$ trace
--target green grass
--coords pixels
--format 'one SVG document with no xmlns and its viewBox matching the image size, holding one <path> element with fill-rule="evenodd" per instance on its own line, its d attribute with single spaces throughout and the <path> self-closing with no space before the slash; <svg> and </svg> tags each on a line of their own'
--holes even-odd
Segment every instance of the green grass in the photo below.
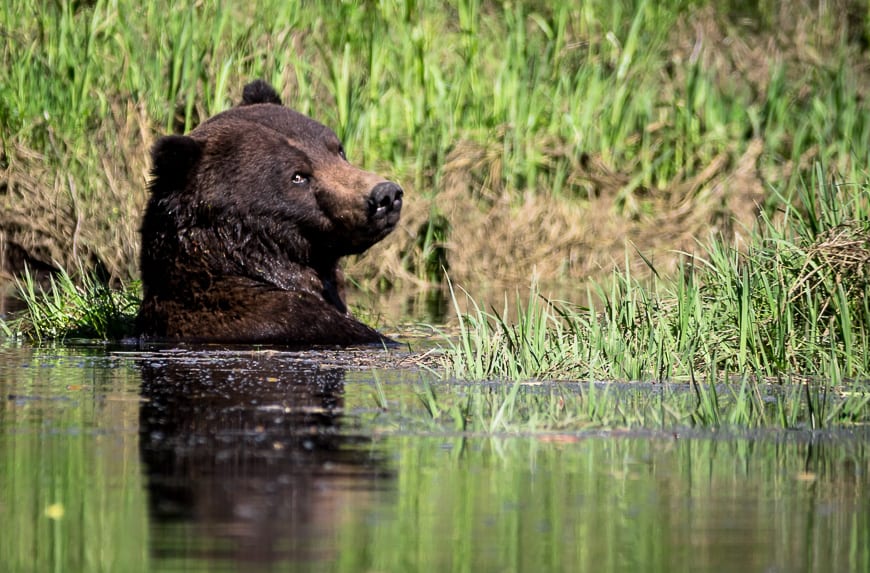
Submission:
<svg viewBox="0 0 870 573">
<path fill-rule="evenodd" d="M 25 310 L 10 320 L 0 319 L 0 329 L 8 337 L 24 338 L 37 342 L 75 338 L 88 338 L 106 340 L 116 340 L 133 334 L 133 325 L 140 303 L 139 287 L 137 283 L 118 289 L 110 288 L 91 273 L 83 272 L 75 278 L 62 271 L 56 276 L 49 277 L 49 284 L 43 288 L 28 272 L 17 284 L 18 296 L 25 305 Z"/>
<path fill-rule="evenodd" d="M 492 202 L 515 209 L 529 193 L 581 205 L 602 194 L 613 197 L 614 217 L 635 220 L 682 201 L 718 209 L 715 180 L 702 176 L 711 165 L 722 165 L 715 175 L 736 173 L 747 150 L 757 141 L 763 146 L 755 175 L 789 194 L 816 159 L 854 181 L 870 158 L 870 129 L 861 43 L 867 36 L 867 9 L 798 3 L 785 16 L 771 0 L 748 9 L 743 2 L 596 0 L 581 3 L 493 2 L 483 0 L 289 3 L 271 0 L 253 5 L 208 1 L 195 5 L 158 2 L 35 2 L 10 0 L 0 8 L 0 32 L 7 38 L 0 58 L 0 135 L 6 192 L 0 229 L 47 262 L 58 262 L 70 272 L 99 258 L 114 277 L 129 281 L 136 276 L 137 228 L 145 196 L 148 146 L 161 134 L 186 131 L 236 101 L 245 82 L 259 76 L 275 84 L 291 106 L 335 128 L 353 160 L 397 178 L 409 191 L 406 237 L 396 238 L 398 254 L 385 259 L 389 285 L 409 275 L 423 281 L 437 281 L 442 263 L 458 258 L 457 245 L 474 252 L 510 247 L 498 241 L 467 245 L 468 228 L 446 225 L 437 198 L 449 190 L 455 170 L 471 170 L 471 184 L 460 192 L 477 200 L 483 215 Z M 462 168 L 462 144 L 483 150 L 484 161 Z M 372 278 L 379 268 L 361 264 L 359 279 Z M 558 271 L 575 278 L 582 268 Z M 772 37 L 778 38 L 774 54 L 767 48 Z M 738 41 L 717 41 L 718 34 Z"/>
<path fill-rule="evenodd" d="M 675 277 L 654 277 L 648 281 L 635 280 L 628 271 L 619 271 L 595 288 L 588 299 L 595 301 L 586 308 L 545 298 L 533 282 L 528 299 L 518 300 L 515 310 L 484 310 L 467 293 L 464 300 L 454 289 L 453 298 L 459 318 L 459 336 L 449 339 L 444 361 L 445 376 L 463 379 L 509 379 L 558 378 L 634 380 L 725 380 L 732 375 L 750 376 L 758 380 L 780 380 L 796 376 L 824 378 L 830 385 L 870 377 L 870 215 L 870 183 L 842 184 L 827 183 L 820 168 L 814 180 L 804 184 L 798 197 L 782 197 L 785 208 L 774 216 L 764 217 L 758 230 L 749 234 L 746 245 L 729 244 L 713 237 L 696 256 L 688 257 Z"/>
</svg>

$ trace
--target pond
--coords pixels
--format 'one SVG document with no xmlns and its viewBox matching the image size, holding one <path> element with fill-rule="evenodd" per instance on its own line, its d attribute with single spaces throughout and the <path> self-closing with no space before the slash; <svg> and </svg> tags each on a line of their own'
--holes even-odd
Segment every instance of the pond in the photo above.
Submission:
<svg viewBox="0 0 870 573">
<path fill-rule="evenodd" d="M 0 350 L 0 569 L 11 572 L 168 571 L 718 571 L 870 571 L 870 459 L 866 429 L 836 432 L 787 431 L 734 434 L 688 430 L 658 431 L 593 428 L 543 432 L 468 433 L 427 421 L 423 389 L 435 388 L 443 396 L 469 391 L 466 385 L 440 383 L 393 351 L 297 352 L 263 349 L 178 349 L 74 345 L 42 347 L 8 345 Z"/>
</svg>

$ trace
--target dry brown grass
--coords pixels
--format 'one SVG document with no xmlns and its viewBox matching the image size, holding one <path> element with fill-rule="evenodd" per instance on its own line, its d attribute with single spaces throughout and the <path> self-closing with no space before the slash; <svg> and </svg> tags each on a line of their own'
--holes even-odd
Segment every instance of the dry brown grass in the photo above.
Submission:
<svg viewBox="0 0 870 573">
<path fill-rule="evenodd" d="M 0 176 L 0 254 L 0 275 L 4 274 L 3 261 L 9 262 L 8 255 L 13 250 L 23 250 L 32 261 L 73 272 L 81 267 L 100 267 L 102 273 L 119 280 L 136 276 L 139 247 L 138 224 L 145 199 L 149 151 L 154 132 L 143 110 L 128 103 L 116 102 L 111 108 L 111 121 L 92 136 L 91 143 L 101 158 L 101 172 L 88 174 L 88 188 L 68 174 L 74 170 L 68 167 L 79 158 L 68 154 L 63 142 L 58 141 L 54 148 L 66 170 L 52 170 L 46 157 L 16 143 L 9 147 Z M 11 272 L 20 272 L 20 268 L 5 269 L 7 277 Z"/>
<path fill-rule="evenodd" d="M 628 182 L 629 174 L 609 171 L 598 158 L 587 158 L 583 165 L 578 163 L 570 177 L 593 190 L 586 199 L 578 200 L 529 191 L 519 196 L 513 191 L 499 186 L 501 168 L 498 141 L 488 148 L 468 142 L 459 143 L 448 157 L 441 186 L 433 201 L 411 192 L 401 228 L 373 252 L 348 266 L 351 276 L 372 276 L 380 266 L 392 281 L 421 281 L 409 269 L 417 268 L 420 253 L 415 244 L 417 232 L 433 210 L 444 215 L 452 227 L 447 247 L 450 276 L 460 284 L 521 283 L 534 273 L 545 280 L 583 280 L 600 277 L 625 263 L 628 248 L 629 262 L 636 274 L 650 272 L 643 257 L 653 261 L 660 272 L 671 272 L 679 259 L 679 252 L 693 252 L 698 239 L 714 233 L 736 237 L 752 226 L 766 192 L 757 165 L 763 147 L 760 140 L 754 140 L 740 157 L 723 153 L 697 174 L 664 190 L 645 190 L 644 201 L 653 205 L 648 215 L 627 216 L 615 207 L 616 199 Z"/>
<path fill-rule="evenodd" d="M 864 293 L 870 284 L 870 225 L 865 221 L 840 225 L 821 234 L 816 239 L 807 251 L 805 263 L 799 273 L 799 278 L 791 287 L 789 293 L 790 302 L 808 292 L 828 292 L 835 296 L 838 289 L 842 291 L 842 299 L 850 301 L 862 301 Z M 826 315 L 829 307 L 837 307 L 829 297 L 818 314 Z M 834 285 L 824 285 L 825 281 L 833 281 Z"/>
<path fill-rule="evenodd" d="M 826 2 L 790 2 L 768 3 L 754 15 L 729 14 L 713 5 L 687 12 L 675 27 L 671 37 L 673 72 L 678 75 L 687 69 L 685 64 L 698 62 L 705 70 L 713 72 L 721 90 L 751 89 L 756 99 L 762 99 L 767 92 L 774 67 L 783 67 L 790 75 L 788 79 L 798 81 L 814 70 L 833 70 L 842 63 L 831 54 L 842 55 L 844 49 L 857 54 L 864 48 L 862 11 L 867 9 L 864 3 L 851 0 L 837 0 Z M 868 66 L 861 57 L 849 60 L 856 64 L 855 73 L 866 72 Z M 809 96 L 810 86 L 805 85 L 801 97 Z"/>
</svg>

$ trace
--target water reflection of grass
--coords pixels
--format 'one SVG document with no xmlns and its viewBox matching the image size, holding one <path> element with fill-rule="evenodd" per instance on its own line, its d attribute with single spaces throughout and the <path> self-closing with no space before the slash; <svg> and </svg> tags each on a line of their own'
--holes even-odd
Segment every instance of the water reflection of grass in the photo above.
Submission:
<svg viewBox="0 0 870 573">
<path fill-rule="evenodd" d="M 138 373 L 127 368 L 110 368 L 89 363 L 88 351 L 81 348 L 45 350 L 24 348 L 2 353 L 3 366 L 0 378 L 0 509 L 0 570 L 14 572 L 57 571 L 148 571 L 146 502 L 139 463 L 137 431 L 139 400 L 136 393 Z"/>
<path fill-rule="evenodd" d="M 752 439 L 601 439 L 591 436 L 570 440 L 433 438 L 395 437 L 387 441 L 397 457 L 397 499 L 393 510 L 350 522 L 338 537 L 344 543 L 342 571 L 633 571 L 762 570 L 863 571 L 870 562 L 870 550 L 860 537 L 870 524 L 870 515 L 864 510 L 866 450 L 859 442 L 800 442 Z M 360 551 L 353 545 L 363 540 L 392 551 Z"/>
<path fill-rule="evenodd" d="M 510 435 L 566 432 L 576 436 L 578 432 L 605 430 L 642 430 L 669 432 L 687 429 L 796 429 L 809 430 L 862 426 L 870 422 L 870 397 L 864 388 L 852 387 L 848 390 L 834 390 L 822 383 L 774 385 L 757 383 L 746 378 L 730 383 L 712 384 L 581 382 L 442 382 L 424 378 L 411 385 L 414 393 L 385 391 L 378 381 L 369 398 L 375 407 L 358 410 L 353 413 L 369 420 L 379 433 L 400 433 L 411 431 L 456 433 L 466 435 Z"/>
<path fill-rule="evenodd" d="M 22 349 L 3 354 L 0 411 L 0 524 L 0 560 L 4 571 L 164 571 L 187 570 L 374 571 L 679 571 L 700 570 L 865 571 L 870 563 L 870 546 L 862 541 L 870 523 L 867 507 L 868 443 L 859 436 L 800 433 L 703 433 L 549 432 L 508 439 L 498 434 L 483 438 L 411 427 L 383 438 L 366 420 L 355 426 L 356 412 L 370 402 L 395 410 L 400 400 L 420 401 L 405 385 L 381 376 L 373 398 L 371 372 L 355 371 L 345 383 L 348 431 L 374 434 L 372 442 L 347 447 L 364 449 L 389 466 L 377 474 L 348 472 L 342 464 L 324 464 L 311 473 L 287 471 L 300 462 L 283 449 L 284 462 L 252 463 L 243 454 L 215 477 L 215 460 L 231 458 L 223 447 L 201 443 L 180 449 L 200 452 L 202 466 L 186 466 L 175 485 L 199 494 L 203 475 L 236 485 L 243 474 L 246 487 L 224 487 L 239 496 L 220 497 L 226 512 L 199 504 L 200 511 L 178 512 L 197 495 L 173 498 L 171 517 L 157 517 L 153 511 L 154 491 L 140 457 L 141 359 L 78 348 Z M 568 383 L 516 387 L 476 383 L 455 386 L 457 398 L 470 391 L 492 399 L 479 409 L 487 422 L 505 406 L 496 433 L 534 405 L 534 395 L 550 406 L 574 391 Z M 598 393 L 583 406 L 606 405 L 622 391 L 611 384 L 579 389 L 581 393 Z M 293 492 L 314 492 L 328 502 L 322 511 L 302 512 Z M 451 418 L 447 385 L 435 382 L 428 388 L 444 417 Z M 299 537 L 271 536 L 263 531 L 282 531 L 282 518 L 304 526 Z M 251 495 L 291 512 L 251 511 Z M 246 409 L 231 400 L 223 405 L 233 419 Z M 631 410 L 634 398 L 626 398 L 619 408 Z M 156 360 L 164 370 L 167 359 Z"/>
</svg>

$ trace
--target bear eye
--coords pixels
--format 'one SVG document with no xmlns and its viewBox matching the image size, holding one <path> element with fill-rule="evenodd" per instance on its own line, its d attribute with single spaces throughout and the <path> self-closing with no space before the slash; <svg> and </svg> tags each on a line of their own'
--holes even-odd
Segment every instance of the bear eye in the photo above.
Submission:
<svg viewBox="0 0 870 573">
<path fill-rule="evenodd" d="M 296 185 L 304 185 L 306 184 L 311 180 L 309 175 L 297 172 L 292 177 L 291 182 Z"/>
<path fill-rule="evenodd" d="M 345 151 L 342 145 L 340 145 L 338 151 L 339 156 L 343 159 L 346 160 L 347 160 L 346 156 Z"/>
</svg>

